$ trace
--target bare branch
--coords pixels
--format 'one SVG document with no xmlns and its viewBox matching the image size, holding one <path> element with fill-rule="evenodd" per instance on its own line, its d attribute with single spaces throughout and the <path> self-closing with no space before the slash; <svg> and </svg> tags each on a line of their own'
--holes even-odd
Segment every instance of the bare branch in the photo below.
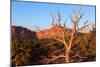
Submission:
<svg viewBox="0 0 100 67">
<path fill-rule="evenodd" d="M 53 37 L 54 39 L 63 43 L 63 40 L 59 38 L 55 37 Z"/>
<path fill-rule="evenodd" d="M 49 63 L 60 58 L 65 58 L 67 56 L 63 55 L 58 55 L 60 56 L 50 56 L 53 58 L 47 61 L 49 62 L 46 63 Z"/>
<path fill-rule="evenodd" d="M 61 15 L 59 10 L 57 10 L 58 20 L 60 23 L 61 19 Z"/>
<path fill-rule="evenodd" d="M 83 13 L 81 13 L 81 10 L 74 10 L 72 15 L 70 15 L 70 18 L 72 22 L 72 27 L 74 32 L 77 32 L 78 26 L 78 24 L 80 20 L 83 16 Z"/>
<path fill-rule="evenodd" d="M 83 30 L 91 24 L 86 24 L 88 25 L 85 25 L 79 28 L 77 31 L 82 31 Z"/>
<path fill-rule="evenodd" d="M 73 18 L 71 14 L 69 14 L 69 19 L 70 17 L 72 24 L 74 22 Z"/>
<path fill-rule="evenodd" d="M 68 17 L 64 22 L 63 26 L 65 27 L 63 28 L 67 28 L 66 25 Z"/>
<path fill-rule="evenodd" d="M 42 63 L 45 62 L 44 64 L 48 64 L 53 61 L 58 60 L 60 58 L 65 58 L 67 56 L 63 55 L 58 55 L 60 56 L 49 56 L 48 58 L 44 57 L 43 56 L 43 60 L 39 62 L 41 63 L 42 61 Z"/>
<path fill-rule="evenodd" d="M 63 25 L 64 25 L 64 28 L 66 28 L 66 20 Z"/>
<path fill-rule="evenodd" d="M 55 18 L 52 13 L 50 13 L 50 15 L 52 19 L 52 26 L 54 23 Z"/>
<path fill-rule="evenodd" d="M 59 10 L 57 10 L 58 20 L 58 25 L 60 25 L 61 19 L 61 15 Z"/>
<path fill-rule="evenodd" d="M 82 14 L 81 9 L 77 10 L 73 10 L 73 17 L 74 15 L 73 19 L 75 19 L 75 22 L 78 23 L 83 16 L 83 12 Z"/>
<path fill-rule="evenodd" d="M 88 20 L 84 22 L 84 27 L 88 22 Z"/>
<path fill-rule="evenodd" d="M 72 57 L 76 58 L 74 57 L 79 57 L 81 59 L 78 61 L 82 61 L 82 59 L 86 59 L 88 57 L 82 57 L 81 55 L 77 54 L 76 54 L 73 56 Z"/>
<path fill-rule="evenodd" d="M 64 38 L 64 40 L 56 37 L 52 37 L 56 40 L 59 41 L 64 44 L 64 45 L 67 50 L 68 46 L 66 42 Z"/>
<path fill-rule="evenodd" d="M 77 22 L 78 23 L 83 16 L 83 14 L 79 14 L 81 15 L 78 15 L 76 23 Z"/>
</svg>

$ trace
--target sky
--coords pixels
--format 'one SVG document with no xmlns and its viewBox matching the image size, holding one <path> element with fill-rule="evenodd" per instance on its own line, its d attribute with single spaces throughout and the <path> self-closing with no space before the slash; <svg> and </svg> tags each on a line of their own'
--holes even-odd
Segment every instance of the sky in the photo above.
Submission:
<svg viewBox="0 0 100 67">
<path fill-rule="evenodd" d="M 90 24 L 91 23 L 94 23 L 95 25 L 95 6 L 78 5 L 72 4 L 62 4 L 52 3 L 48 3 L 32 2 L 26 2 L 12 1 L 12 7 L 11 11 L 12 10 L 11 14 L 12 18 L 11 24 L 17 26 L 21 26 L 31 29 L 29 30 L 34 30 L 33 27 L 34 29 L 34 25 L 44 29 L 45 28 L 47 28 L 51 26 L 52 20 L 50 14 L 51 12 L 55 14 L 56 14 L 57 10 L 58 10 L 60 11 L 62 20 L 61 19 L 61 24 L 63 24 L 63 23 L 67 18 L 67 24 L 66 22 L 67 27 L 70 27 L 71 26 L 71 22 L 69 18 L 69 14 L 71 14 L 73 10 L 81 9 L 81 10 L 84 14 L 83 18 L 80 20 L 80 22 L 79 26 L 82 26 L 83 23 L 88 20 Z"/>
</svg>

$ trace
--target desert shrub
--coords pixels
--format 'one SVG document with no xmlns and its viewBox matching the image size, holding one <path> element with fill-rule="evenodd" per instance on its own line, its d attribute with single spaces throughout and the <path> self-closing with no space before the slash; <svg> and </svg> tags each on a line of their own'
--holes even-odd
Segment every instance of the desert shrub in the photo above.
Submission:
<svg viewBox="0 0 100 67">
<path fill-rule="evenodd" d="M 50 56 L 55 56 L 64 55 L 65 47 L 64 49 L 63 43 L 60 42 L 51 38 L 47 38 L 49 39 L 32 39 L 34 40 L 30 39 L 12 39 L 11 52 L 11 58 L 12 58 L 11 60 L 13 65 L 24 65 L 33 64 L 31 65 L 36 64 L 46 64 L 47 61 L 42 61 L 45 59 L 50 59 Z M 79 37 L 75 37 L 77 38 L 73 41 L 72 47 L 70 53 L 70 55 L 71 59 L 70 57 L 71 62 L 89 61 L 94 61 L 96 58 L 96 38 L 95 29 L 93 30 L 89 33 L 85 34 L 81 34 L 77 36 Z M 55 60 L 49 63 L 64 63 L 64 58 L 60 58 L 57 60 Z M 67 41 L 71 38 L 70 37 L 69 35 L 66 39 L 66 42 L 69 42 Z"/>
</svg>

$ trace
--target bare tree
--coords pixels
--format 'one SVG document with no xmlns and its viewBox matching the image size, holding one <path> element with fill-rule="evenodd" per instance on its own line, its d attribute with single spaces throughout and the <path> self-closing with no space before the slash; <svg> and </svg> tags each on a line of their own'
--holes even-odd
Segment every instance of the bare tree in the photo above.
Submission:
<svg viewBox="0 0 100 67">
<path fill-rule="evenodd" d="M 65 48 L 65 54 L 63 55 L 55 56 L 54 55 L 52 59 L 48 61 L 49 63 L 49 61 L 57 59 L 63 57 L 61 58 L 65 58 L 65 62 L 68 63 L 70 62 L 70 55 L 69 57 L 71 49 L 73 44 L 73 42 L 77 36 L 77 34 L 78 32 L 83 30 L 83 29 L 89 25 L 90 24 L 85 24 L 89 21 L 84 22 L 84 26 L 83 26 L 79 28 L 78 25 L 83 16 L 83 12 L 82 14 L 81 10 L 74 10 L 72 14 L 69 15 L 69 16 L 71 20 L 72 26 L 72 30 L 70 36 L 70 38 L 68 42 L 66 42 L 67 33 L 66 32 L 67 28 L 66 30 L 66 24 L 65 26 L 66 22 L 65 21 L 64 28 L 62 28 L 62 31 L 63 35 L 59 37 L 60 36 L 53 36 L 54 39 L 61 42 L 61 44 L 62 42 Z M 61 23 L 61 16 L 60 12 L 56 13 L 58 14 L 58 22 Z M 52 20 L 54 20 L 53 18 Z"/>
</svg>

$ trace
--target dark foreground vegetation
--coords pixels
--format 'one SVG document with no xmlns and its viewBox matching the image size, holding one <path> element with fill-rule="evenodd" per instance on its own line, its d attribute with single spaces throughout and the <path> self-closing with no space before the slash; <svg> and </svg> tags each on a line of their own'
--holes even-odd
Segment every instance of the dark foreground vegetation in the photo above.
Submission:
<svg viewBox="0 0 100 67">
<path fill-rule="evenodd" d="M 66 59 L 62 56 L 66 53 L 63 52 L 65 52 L 65 48 L 63 44 L 63 43 L 60 42 L 52 38 L 44 39 L 38 40 L 40 39 L 18 39 L 14 38 L 12 39 L 11 50 L 11 60 L 12 66 L 16 66 L 31 65 L 38 65 L 45 64 L 66 63 L 65 60 Z M 78 35 L 74 41 L 72 45 L 72 47 L 69 55 L 70 63 L 77 62 L 84 62 L 95 61 L 96 59 L 96 32 L 94 28 L 90 33 L 87 33 L 83 35 Z M 66 41 L 70 39 L 70 37 L 66 39 Z M 58 57 L 59 56 L 61 57 Z"/>
</svg>

